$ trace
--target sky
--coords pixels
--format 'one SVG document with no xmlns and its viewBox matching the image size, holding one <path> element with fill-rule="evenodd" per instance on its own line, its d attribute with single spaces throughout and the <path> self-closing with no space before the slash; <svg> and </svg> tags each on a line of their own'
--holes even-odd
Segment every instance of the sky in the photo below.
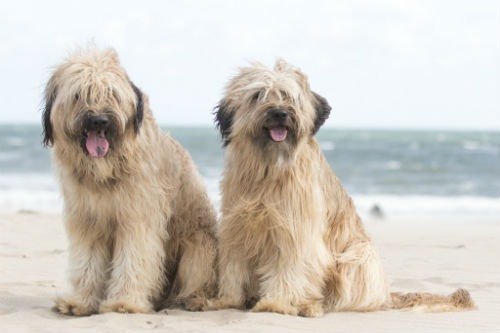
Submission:
<svg viewBox="0 0 500 333">
<path fill-rule="evenodd" d="M 327 98 L 334 110 L 325 126 L 343 128 L 421 129 L 469 129 L 500 130 L 500 0 L 418 0 L 263 1 L 146 1 L 94 1 L 29 1 L 18 0 L 0 2 L 0 123 L 39 123 L 42 92 L 51 70 L 74 48 L 93 42 L 102 47 L 112 46 L 119 52 L 122 63 L 132 80 L 149 95 L 154 115 L 161 125 L 212 126 L 212 110 L 222 96 L 225 84 L 239 69 L 253 60 L 272 66 L 278 56 L 303 70 L 309 77 L 312 89 Z"/>
</svg>

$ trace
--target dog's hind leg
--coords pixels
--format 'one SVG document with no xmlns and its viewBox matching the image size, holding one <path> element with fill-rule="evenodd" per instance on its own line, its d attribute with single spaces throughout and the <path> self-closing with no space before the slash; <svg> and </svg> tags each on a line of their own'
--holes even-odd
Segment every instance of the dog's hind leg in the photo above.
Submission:
<svg viewBox="0 0 500 333">
<path fill-rule="evenodd" d="M 202 310 L 206 305 L 207 299 L 214 296 L 216 291 L 217 281 L 216 273 L 215 269 L 217 253 L 217 246 L 215 236 L 211 230 L 204 230 L 202 229 L 194 233 L 184 241 L 182 242 L 181 249 L 182 254 L 179 264 L 174 288 L 179 290 L 176 299 L 176 303 L 184 306 L 187 310 L 196 311 Z"/>
<path fill-rule="evenodd" d="M 219 290 L 217 298 L 208 302 L 206 309 L 211 310 L 231 308 L 245 308 L 246 297 L 245 290 L 250 284 L 250 271 L 247 261 L 239 251 L 231 247 L 229 241 L 225 238 L 226 236 L 222 230 L 219 241 L 218 273 L 219 277 Z"/>
<path fill-rule="evenodd" d="M 372 244 L 368 241 L 364 241 L 353 244 L 342 253 L 336 255 L 335 265 L 327 273 L 327 277 L 325 287 L 325 306 L 328 311 L 374 311 L 386 309 L 390 306 L 390 299 L 388 287 L 383 269 L 379 258 Z"/>
<path fill-rule="evenodd" d="M 298 315 L 310 317 L 317 317 L 323 315 L 322 298 L 322 273 L 318 271 L 315 276 L 307 273 L 312 271 L 306 262 L 306 259 L 297 254 L 289 253 L 285 254 L 279 254 L 279 249 L 273 254 L 267 254 L 266 262 L 257 269 L 257 274 L 261 277 L 260 292 L 261 298 L 253 308 L 252 311 L 259 312 L 273 312 L 291 315 Z"/>
</svg>

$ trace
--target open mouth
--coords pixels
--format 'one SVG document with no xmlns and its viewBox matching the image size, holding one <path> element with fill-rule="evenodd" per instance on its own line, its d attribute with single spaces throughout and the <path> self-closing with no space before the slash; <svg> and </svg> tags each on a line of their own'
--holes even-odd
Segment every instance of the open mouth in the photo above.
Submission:
<svg viewBox="0 0 500 333">
<path fill-rule="evenodd" d="M 286 140 L 288 132 L 287 128 L 282 126 L 277 126 L 269 129 L 269 135 L 272 141 L 277 142 L 281 142 L 285 140 Z"/>
<path fill-rule="evenodd" d="M 107 131 L 103 130 L 85 130 L 83 134 L 85 138 L 85 146 L 90 156 L 94 158 L 100 158 L 105 157 L 109 150 L 109 142 L 106 137 Z"/>
</svg>

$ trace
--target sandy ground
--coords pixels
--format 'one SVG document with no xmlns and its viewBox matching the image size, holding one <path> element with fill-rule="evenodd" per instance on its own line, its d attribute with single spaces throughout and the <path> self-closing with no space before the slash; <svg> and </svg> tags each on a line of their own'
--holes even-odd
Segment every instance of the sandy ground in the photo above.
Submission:
<svg viewBox="0 0 500 333">
<path fill-rule="evenodd" d="M 460 287 L 468 288 L 476 302 L 479 310 L 466 312 L 444 313 L 423 313 L 404 311 L 392 311 L 369 313 L 330 313 L 321 318 L 310 319 L 267 313 L 251 313 L 233 310 L 196 313 L 170 309 L 167 313 L 145 314 L 109 314 L 78 318 L 61 316 L 51 311 L 53 298 L 66 290 L 65 273 L 67 254 L 67 243 L 60 217 L 56 215 L 25 213 L 0 215 L 0 332 L 140 332 L 154 330 L 169 332 L 353 332 L 493 332 L 500 333 L 500 219 L 470 218 L 459 221 L 440 218 L 399 218 L 388 221 L 368 221 L 367 226 L 380 252 L 392 289 L 402 291 L 424 291 L 449 293 Z"/>
</svg>

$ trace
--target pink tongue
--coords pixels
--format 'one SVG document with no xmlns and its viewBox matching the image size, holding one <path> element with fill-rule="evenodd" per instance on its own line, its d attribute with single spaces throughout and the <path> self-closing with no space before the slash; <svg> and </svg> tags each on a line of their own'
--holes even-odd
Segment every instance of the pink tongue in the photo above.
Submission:
<svg viewBox="0 0 500 333">
<path fill-rule="evenodd" d="M 105 136 L 104 131 L 90 131 L 87 133 L 86 146 L 87 150 L 91 157 L 103 157 L 107 154 L 109 147 L 109 143 Z"/>
<path fill-rule="evenodd" d="M 273 141 L 278 142 L 284 141 L 286 139 L 287 135 L 287 129 L 283 128 L 272 128 L 274 129 L 270 129 L 270 135 Z"/>
</svg>

